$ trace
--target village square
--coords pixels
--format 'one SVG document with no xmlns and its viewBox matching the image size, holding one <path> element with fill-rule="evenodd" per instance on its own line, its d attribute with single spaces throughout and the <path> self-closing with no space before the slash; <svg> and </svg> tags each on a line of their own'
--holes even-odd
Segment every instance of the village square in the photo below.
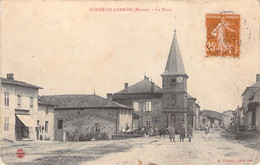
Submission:
<svg viewBox="0 0 260 165">
<path fill-rule="evenodd" d="M 187 90 L 188 75 L 185 71 L 184 65 L 177 39 L 176 30 L 175 30 L 164 72 L 160 75 L 162 79 L 162 88 L 157 85 L 145 75 L 142 80 L 132 85 L 126 83 L 121 91 L 114 93 L 108 93 L 106 99 L 95 94 L 80 94 L 47 95 L 39 96 L 38 92 L 43 87 L 16 80 L 13 73 L 8 73 L 6 78 L 1 78 L 1 135 L 1 154 L 2 162 L 9 164 L 89 164 L 145 164 L 149 163 L 160 164 L 169 164 L 173 161 L 182 164 L 197 164 L 237 163 L 254 164 L 259 161 L 259 147 L 260 113 L 260 74 L 256 74 L 256 82 L 250 86 L 246 87 L 243 93 L 243 106 L 233 110 L 227 110 L 222 113 L 212 110 L 201 110 L 196 98 L 191 96 Z M 218 155 L 214 159 L 211 155 Z"/>
</svg>

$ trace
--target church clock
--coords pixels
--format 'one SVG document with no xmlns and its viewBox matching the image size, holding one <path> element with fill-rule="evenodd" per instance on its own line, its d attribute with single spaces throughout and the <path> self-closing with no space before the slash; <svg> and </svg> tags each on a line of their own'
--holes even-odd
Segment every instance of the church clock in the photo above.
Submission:
<svg viewBox="0 0 260 165">
<path fill-rule="evenodd" d="M 178 76 L 176 79 L 177 83 L 182 83 L 183 81 L 183 77 L 182 76 Z"/>
</svg>

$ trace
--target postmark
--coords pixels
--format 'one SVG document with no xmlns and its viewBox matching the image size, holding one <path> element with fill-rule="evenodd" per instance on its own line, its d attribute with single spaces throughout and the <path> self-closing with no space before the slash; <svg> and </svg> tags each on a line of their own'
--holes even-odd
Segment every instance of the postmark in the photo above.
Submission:
<svg viewBox="0 0 260 165">
<path fill-rule="evenodd" d="M 228 57 L 226 56 L 235 57 L 239 57 L 240 55 L 240 15 L 238 14 L 206 14 L 206 56 L 208 57 L 213 56 L 217 56 Z"/>
<path fill-rule="evenodd" d="M 22 149 L 18 149 L 16 153 L 17 157 L 20 158 L 24 158 L 25 154 L 25 151 Z"/>
</svg>

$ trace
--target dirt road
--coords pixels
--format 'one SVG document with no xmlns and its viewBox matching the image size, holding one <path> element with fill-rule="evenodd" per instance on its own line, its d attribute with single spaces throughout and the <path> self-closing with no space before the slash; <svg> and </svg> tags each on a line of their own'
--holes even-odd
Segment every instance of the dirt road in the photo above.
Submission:
<svg viewBox="0 0 260 165">
<path fill-rule="evenodd" d="M 220 131 L 211 131 L 211 133 L 207 135 L 204 134 L 204 132 L 196 132 L 191 142 L 187 142 L 189 140 L 185 138 L 186 142 L 180 142 L 178 140 L 174 143 L 169 142 L 169 139 L 158 139 L 150 140 L 150 144 L 142 144 L 141 142 L 139 146 L 137 141 L 133 141 L 131 144 L 135 145 L 129 152 L 125 153 L 111 154 L 87 164 L 100 164 L 103 162 L 109 162 L 112 164 L 137 164 L 138 160 L 144 165 L 151 163 L 163 165 L 183 165 L 200 164 L 198 165 L 207 164 L 257 164 L 257 162 L 260 162 L 260 154 L 257 150 L 249 148 L 237 143 L 232 142 L 224 138 L 220 137 Z"/>
<path fill-rule="evenodd" d="M 116 165 L 114 164 L 123 165 L 140 165 L 138 164 L 147 165 L 153 163 L 159 165 L 186 165 L 197 164 L 201 165 L 206 164 L 257 164 L 260 160 L 260 156 L 259 151 L 231 141 L 224 138 L 220 137 L 220 131 L 211 131 L 210 134 L 206 135 L 202 132 L 195 132 L 191 143 L 187 138 L 185 142 L 178 142 L 178 136 L 176 136 L 176 143 L 171 143 L 168 138 L 157 138 L 153 137 L 147 138 L 141 138 L 126 140 L 105 141 L 83 142 L 50 142 L 46 141 L 32 142 L 16 142 L 11 144 L 7 143 L 1 143 L 2 148 L 1 153 L 2 161 L 7 164 L 73 164 Z M 17 158 L 16 151 L 20 148 L 24 150 L 25 154 L 24 158 Z"/>
</svg>

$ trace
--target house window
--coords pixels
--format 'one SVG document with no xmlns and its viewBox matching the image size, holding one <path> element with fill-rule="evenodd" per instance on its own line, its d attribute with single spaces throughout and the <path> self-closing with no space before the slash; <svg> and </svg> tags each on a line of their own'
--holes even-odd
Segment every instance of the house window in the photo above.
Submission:
<svg viewBox="0 0 260 165">
<path fill-rule="evenodd" d="M 9 131 L 9 117 L 5 117 L 4 120 L 4 131 Z"/>
<path fill-rule="evenodd" d="M 18 107 L 21 107 L 21 95 L 17 95 L 17 103 Z"/>
<path fill-rule="evenodd" d="M 38 121 L 37 119 L 37 127 L 39 127 L 40 123 L 39 119 Z"/>
<path fill-rule="evenodd" d="M 95 123 L 95 128 L 94 129 L 96 133 L 100 133 L 101 131 L 101 124 L 99 123 Z"/>
<path fill-rule="evenodd" d="M 4 94 L 4 104 L 5 106 L 9 106 L 9 94 L 10 93 L 6 92 Z"/>
<path fill-rule="evenodd" d="M 151 111 L 151 102 L 146 102 L 146 111 Z"/>
<path fill-rule="evenodd" d="M 48 121 L 45 121 L 45 132 L 48 133 Z"/>
<path fill-rule="evenodd" d="M 139 111 L 139 103 L 137 102 L 133 102 L 133 105 L 134 111 Z"/>
<path fill-rule="evenodd" d="M 46 106 L 46 114 L 50 113 L 49 112 L 49 108 L 50 107 Z"/>
<path fill-rule="evenodd" d="M 151 116 L 146 116 L 146 126 L 150 126 L 151 124 Z"/>
<path fill-rule="evenodd" d="M 63 125 L 63 120 L 58 120 L 58 129 L 62 129 Z"/>
<path fill-rule="evenodd" d="M 33 107 L 33 97 L 30 97 L 30 107 Z"/>
</svg>

